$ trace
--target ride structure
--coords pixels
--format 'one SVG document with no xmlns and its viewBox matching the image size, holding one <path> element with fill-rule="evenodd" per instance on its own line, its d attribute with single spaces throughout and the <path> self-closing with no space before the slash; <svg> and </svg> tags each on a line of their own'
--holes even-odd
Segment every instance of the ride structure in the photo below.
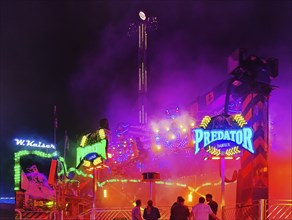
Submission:
<svg viewBox="0 0 292 220">
<path fill-rule="evenodd" d="M 237 49 L 228 59 L 228 71 L 231 76 L 230 80 L 227 80 L 204 96 L 198 98 L 196 102 L 192 104 L 190 109 L 195 115 L 206 114 L 205 110 L 222 97 L 222 85 L 226 87 L 224 108 L 218 109 L 218 105 L 215 105 L 221 114 L 216 113 L 211 117 L 203 119 L 200 126 L 207 127 L 209 122 L 217 117 L 222 116 L 227 119 L 230 114 L 235 112 L 240 113 L 243 120 L 239 123 L 244 124 L 247 122 L 252 129 L 253 133 L 252 138 L 253 150 L 244 150 L 240 156 L 241 162 L 241 166 L 238 172 L 234 172 L 232 180 L 237 180 L 236 201 L 237 205 L 269 198 L 268 191 L 268 164 L 269 140 L 269 121 L 268 104 L 270 92 L 276 87 L 271 85 L 271 80 L 278 76 L 278 60 L 274 58 L 264 59 L 254 55 L 246 56 L 246 51 L 242 49 Z M 236 219 L 243 219 L 259 217 L 257 210 L 248 212 L 246 216 L 236 216 Z M 218 150 L 209 145 L 207 149 L 208 153 L 222 155 Z M 221 163 L 222 184 L 226 178 L 224 175 L 224 170 Z M 224 188 L 222 185 L 222 202 L 224 206 Z M 218 139 L 217 132 L 213 131 L 215 139 Z M 233 153 L 239 153 L 239 150 L 232 150 Z M 223 127 L 227 129 L 228 125 Z"/>
<path fill-rule="evenodd" d="M 88 214 L 90 215 L 90 220 L 96 219 L 96 211 L 97 196 L 96 198 L 97 193 L 98 175 L 98 170 L 100 170 L 108 167 L 104 162 L 107 158 L 107 154 L 108 140 L 107 140 L 109 132 L 108 128 L 108 124 L 107 124 L 106 128 L 101 128 L 96 131 L 83 136 L 80 145 L 77 149 L 77 157 L 80 161 L 76 168 L 80 168 L 82 165 L 87 171 L 91 171 L 93 177 L 92 182 L 93 188 L 92 207 L 78 215 L 80 216 L 84 216 Z M 108 121 L 105 119 L 106 123 Z"/>
<path fill-rule="evenodd" d="M 229 58 L 235 62 L 236 66 L 230 73 L 233 77 L 231 83 L 235 86 L 235 90 L 242 96 L 242 114 L 246 120 L 251 121 L 251 126 L 254 132 L 253 141 L 255 151 L 254 155 L 244 151 L 241 161 L 241 167 L 238 178 L 237 187 L 237 203 L 269 198 L 268 191 L 269 184 L 268 177 L 268 164 L 269 140 L 269 96 L 271 92 L 275 87 L 271 85 L 271 81 L 278 76 L 278 60 L 274 58 L 264 59 L 254 55 L 246 56 L 244 50 L 238 50 Z"/>
<path fill-rule="evenodd" d="M 95 214 L 97 199 L 97 171 L 107 167 L 104 162 L 107 158 L 107 149 L 109 134 L 107 120 L 104 118 L 101 122 L 102 127 L 94 132 L 84 135 L 80 142 L 80 146 L 76 148 L 77 162 L 77 168 L 71 167 L 68 171 L 65 161 L 59 154 L 54 144 L 47 144 L 39 141 L 24 139 L 15 139 L 16 145 L 22 148 L 15 153 L 14 184 L 16 204 L 15 209 L 16 215 L 16 219 L 52 219 L 77 218 L 80 214 L 90 212 L 90 219 L 95 219 Z M 82 176 L 92 180 L 92 198 L 81 193 L 81 186 L 88 182 L 81 178 Z"/>
<path fill-rule="evenodd" d="M 152 187 L 156 184 L 160 190 L 174 185 L 186 188 L 187 184 L 171 182 L 178 180 L 177 173 L 185 178 L 193 171 L 198 172 L 199 162 L 192 160 L 193 167 L 186 169 L 185 163 L 190 164 L 190 160 L 186 160 L 186 154 L 191 150 L 192 154 L 187 157 L 194 159 L 194 146 L 192 137 L 186 131 L 195 131 L 194 118 L 202 119 L 200 126 L 205 129 L 212 125 L 211 121 L 224 121 L 228 124 L 232 121 L 240 128 L 246 125 L 250 126 L 254 132 L 252 138 L 253 147 L 243 151 L 235 146 L 226 150 L 220 151 L 220 155 L 241 159 L 241 167 L 231 180 L 225 177 L 224 170 L 221 166 L 221 174 L 222 181 L 237 182 L 236 202 L 241 203 L 253 200 L 268 198 L 268 169 L 267 165 L 268 143 L 268 96 L 274 87 L 270 85 L 271 80 L 277 76 L 277 60 L 273 59 L 264 60 L 253 55 L 244 57 L 244 51 L 238 50 L 237 56 L 230 58 L 234 65 L 230 65 L 231 79 L 222 82 L 211 91 L 200 97 L 188 107 L 188 118 L 183 125 L 179 119 L 179 108 L 166 109 L 169 124 L 159 123 L 150 125 L 151 129 L 143 129 L 123 124 L 116 132 L 121 146 L 115 145 L 115 140 L 108 145 L 109 129 L 101 128 L 94 132 L 84 135 L 76 152 L 76 167 L 74 171 L 79 177 L 71 178 L 70 172 L 71 168 L 67 171 L 64 161 L 53 146 L 36 142 L 19 139 L 15 142 L 23 146 L 26 142 L 28 146 L 15 154 L 15 183 L 17 210 L 23 217 L 35 212 L 52 215 L 63 211 L 63 216 L 89 216 L 92 220 L 97 217 L 98 188 L 112 183 L 124 188 L 126 183 L 131 187 L 135 184 L 143 185 L 142 180 L 131 178 L 132 174 L 136 175 L 151 173 L 150 165 L 155 165 L 161 175 L 161 181 L 153 181 L 160 178 L 150 179 L 150 197 L 152 197 Z M 199 195 L 201 186 L 207 186 L 204 182 L 190 180 L 187 188 Z M 92 181 L 92 197 L 83 198 L 80 193 L 81 188 Z M 203 147 L 208 155 L 207 159 L 218 156 L 219 151 L 210 145 Z M 167 166 L 172 165 L 172 160 L 181 162 L 176 164 L 176 175 L 171 167 L 170 176 L 166 176 Z M 118 193 L 129 194 L 131 198 L 138 193 L 133 186 L 132 193 L 121 191 Z M 103 176 L 104 182 L 97 178 L 102 170 L 109 172 Z M 35 186 L 36 190 L 27 189 L 29 180 L 32 180 L 31 186 Z M 44 170 L 38 161 L 47 161 Z M 36 150 L 38 146 L 45 146 L 44 148 Z M 149 146 L 143 146 L 143 144 L 151 142 Z M 112 153 L 113 159 L 107 156 Z M 207 114 L 211 117 L 203 119 Z M 172 179 L 172 181 L 163 181 L 165 179 Z M 125 179 L 118 179 L 121 175 Z M 199 154 L 195 156 L 200 159 Z M 198 186 L 196 189 L 191 186 Z M 125 178 L 127 174 L 130 178 Z M 35 194 L 30 193 L 32 190 Z M 166 125 L 165 129 L 162 125 Z"/>
<path fill-rule="evenodd" d="M 64 170 L 61 168 L 64 161 L 59 155 L 59 151 L 56 151 L 55 145 L 33 140 L 16 138 L 14 141 L 17 146 L 21 148 L 17 153 L 16 151 L 14 158 L 15 162 L 14 171 L 14 188 L 16 195 L 16 204 L 15 206 L 17 214 L 16 218 L 42 218 L 46 216 L 52 215 L 61 203 L 59 200 L 58 193 L 59 182 L 64 176 Z"/>
<path fill-rule="evenodd" d="M 147 95 L 148 89 L 148 65 L 147 61 L 148 41 L 148 33 L 152 31 L 157 29 L 157 17 L 148 17 L 143 11 L 139 11 L 139 18 L 140 18 L 139 22 L 130 24 L 129 29 L 129 34 L 138 32 L 138 103 L 139 125 L 143 125 L 147 124 L 148 120 L 148 99 Z"/>
</svg>

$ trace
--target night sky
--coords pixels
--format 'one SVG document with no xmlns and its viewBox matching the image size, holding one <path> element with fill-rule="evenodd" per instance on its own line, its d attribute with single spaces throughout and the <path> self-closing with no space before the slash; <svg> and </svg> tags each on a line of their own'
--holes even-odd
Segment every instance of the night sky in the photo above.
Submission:
<svg viewBox="0 0 292 220">
<path fill-rule="evenodd" d="M 148 34 L 149 98 L 153 114 L 162 111 L 168 104 L 186 105 L 230 77 L 227 72 L 227 58 L 237 47 L 245 48 L 250 53 L 265 58 L 274 57 L 279 59 L 279 77 L 272 82 L 278 87 L 272 94 L 270 102 L 270 115 L 273 128 L 272 135 L 276 147 L 281 147 L 281 154 L 288 155 L 288 164 L 291 160 L 291 105 L 292 93 L 291 89 L 292 31 L 292 1 L 179 1 L 117 1 L 15 1 L 1 1 L 0 6 L 1 29 L 0 38 L 0 129 L 1 165 L 9 168 L 0 170 L 0 194 L 13 195 L 13 152 L 19 150 L 12 141 L 16 137 L 29 137 L 40 138 L 49 143 L 53 143 L 53 108 L 56 104 L 58 117 L 57 144 L 62 145 L 66 129 L 71 140 L 78 140 L 82 134 L 97 129 L 99 119 L 107 117 L 113 130 L 118 122 L 131 122 L 136 120 L 138 65 L 137 58 L 138 50 L 137 33 L 131 32 L 129 37 L 128 29 L 130 24 L 139 22 L 138 12 L 143 9 L 147 15 L 158 17 L 158 29 Z M 278 149 L 273 148 L 272 152 L 277 155 Z"/>
</svg>

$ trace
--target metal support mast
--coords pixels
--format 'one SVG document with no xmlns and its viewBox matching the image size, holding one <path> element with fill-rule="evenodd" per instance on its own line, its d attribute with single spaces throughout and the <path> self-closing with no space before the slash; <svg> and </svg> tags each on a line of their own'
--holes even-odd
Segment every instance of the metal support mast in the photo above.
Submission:
<svg viewBox="0 0 292 220">
<path fill-rule="evenodd" d="M 240 170 L 237 182 L 237 194 L 236 199 L 237 203 L 244 203 L 246 202 L 269 198 L 269 192 L 268 163 L 269 141 L 269 125 L 268 121 L 269 117 L 268 107 L 269 97 L 271 92 L 275 87 L 271 85 L 271 80 L 278 76 L 278 60 L 274 58 L 264 59 L 258 57 L 254 55 L 246 56 L 244 49 L 239 49 L 229 57 L 230 64 L 237 64 L 235 65 L 230 65 L 232 71 L 230 73 L 234 76 L 233 84 L 239 96 L 242 97 L 242 114 L 247 121 L 249 121 L 254 133 L 253 142 L 255 151 L 254 155 L 244 151 L 241 161 L 241 170 Z"/>
<path fill-rule="evenodd" d="M 148 84 L 148 72 L 147 55 L 147 51 L 148 33 L 153 30 L 157 29 L 157 21 L 156 17 L 146 17 L 144 12 L 140 11 L 139 14 L 140 20 L 136 25 L 135 23 L 131 24 L 129 28 L 131 32 L 138 32 L 138 103 L 139 125 L 145 125 L 148 120 L 148 100 L 147 96 Z"/>
<path fill-rule="evenodd" d="M 139 25 L 138 30 L 139 35 L 138 54 L 138 84 L 138 98 L 139 124 L 143 125 L 147 123 L 147 116 L 148 118 L 147 111 L 147 84 L 148 78 L 147 73 L 148 75 L 147 56 L 147 26 L 145 21 L 146 17 L 144 13 L 140 11 L 139 15 L 142 21 Z"/>
</svg>

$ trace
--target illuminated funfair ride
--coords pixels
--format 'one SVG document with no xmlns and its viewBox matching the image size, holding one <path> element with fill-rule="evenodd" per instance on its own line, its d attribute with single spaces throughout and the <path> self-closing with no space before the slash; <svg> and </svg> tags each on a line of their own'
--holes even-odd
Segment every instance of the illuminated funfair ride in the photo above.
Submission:
<svg viewBox="0 0 292 220">
<path fill-rule="evenodd" d="M 168 106 L 163 119 L 150 121 L 148 126 L 137 126 L 124 123 L 119 124 L 112 136 L 112 140 L 107 151 L 113 156 L 106 161 L 109 166 L 108 173 L 102 172 L 103 177 L 97 185 L 105 190 L 111 188 L 117 191 L 122 188 L 120 192 L 126 194 L 128 201 L 133 201 L 137 198 L 149 198 L 138 191 L 142 183 L 141 174 L 146 172 L 153 171 L 160 173 L 161 180 L 154 181 L 157 189 L 165 191 L 169 187 L 176 187 L 175 194 L 167 193 L 173 199 L 179 192 L 187 198 L 191 205 L 193 194 L 200 196 L 206 194 L 206 186 L 217 198 L 219 190 L 213 190 L 217 187 L 221 189 L 222 207 L 225 203 L 225 183 L 237 184 L 236 202 L 243 202 L 267 197 L 267 186 L 267 148 L 268 122 L 267 105 L 268 95 L 271 91 L 270 80 L 277 76 L 276 59 L 264 60 L 252 55 L 244 58 L 241 50 L 237 58 L 233 56 L 234 67 L 229 66 L 232 77 L 216 86 L 213 90 L 197 98 L 195 102 L 188 106 L 185 114 L 177 105 Z M 204 169 L 212 162 L 206 162 L 204 166 L 201 161 L 205 159 L 221 160 L 219 174 L 222 179 L 214 183 L 215 177 L 211 180 L 207 178 L 213 175 Z M 234 171 L 231 178 L 227 178 L 225 174 L 225 160 L 234 159 L 241 167 Z M 253 186 L 250 182 L 242 186 L 243 176 L 246 181 L 251 181 L 253 172 L 258 185 Z M 156 198 L 159 204 L 170 204 L 163 198 Z M 131 185 L 133 189 L 135 183 L 140 186 L 133 192 L 125 185 Z M 253 194 L 243 194 L 241 189 L 245 189 L 249 185 L 248 192 Z M 197 126 L 194 118 L 202 120 Z M 248 195 L 254 197 L 246 199 Z M 251 168 L 257 164 L 257 168 Z M 179 190 L 180 186 L 184 190 Z"/>
<path fill-rule="evenodd" d="M 268 199 L 268 165 L 267 158 L 269 146 L 268 102 L 270 93 L 274 87 L 270 83 L 278 74 L 278 60 L 273 58 L 263 59 L 253 55 L 246 56 L 244 49 L 237 49 L 228 59 L 228 71 L 232 75 L 231 79 L 218 86 L 219 89 L 223 84 L 226 90 L 224 106 L 223 110 L 220 114 L 216 113 L 206 117 L 206 112 L 201 122 L 200 127 L 194 130 L 195 142 L 195 153 L 198 153 L 202 148 L 210 159 L 221 159 L 221 190 L 222 206 L 225 206 L 224 192 L 225 194 L 225 187 L 224 183 L 228 180 L 224 175 L 225 159 L 241 159 L 241 166 L 238 173 L 235 170 L 231 181 L 237 180 L 236 203 L 246 203 L 263 199 Z M 202 102 L 205 107 L 212 106 L 221 96 L 220 91 L 215 89 L 204 96 L 205 100 Z M 197 100 L 190 108 L 195 114 L 200 114 L 200 101 Z M 236 216 L 236 219 L 243 219 L 254 218 L 254 212 L 250 211 L 244 215 Z M 234 111 L 236 109 L 240 111 Z"/>
<path fill-rule="evenodd" d="M 76 151 L 76 166 L 67 170 L 63 159 L 53 147 L 40 150 L 26 149 L 15 153 L 15 183 L 17 210 L 27 211 L 42 210 L 64 210 L 64 216 L 88 216 L 93 220 L 96 216 L 96 207 L 127 206 L 139 197 L 145 202 L 154 195 L 153 200 L 157 200 L 157 204 L 167 206 L 180 194 L 187 198 L 187 205 L 193 205 L 193 195 L 202 196 L 210 190 L 205 187 L 213 187 L 212 194 L 218 196 L 213 188 L 221 186 L 222 204 L 224 204 L 225 183 L 233 183 L 237 180 L 236 202 L 244 202 L 261 198 L 267 198 L 268 186 L 267 154 L 268 150 L 268 119 L 267 106 L 268 96 L 272 89 L 270 85 L 270 79 L 276 77 L 276 59 L 263 60 L 254 56 L 244 57 L 242 51 L 238 51 L 238 56 L 232 60 L 235 64 L 230 71 L 232 78 L 219 84 L 211 91 L 199 97 L 183 111 L 176 105 L 167 106 L 163 119 L 156 119 L 143 126 L 120 123 L 110 136 L 107 128 L 100 129 L 95 132 L 84 135 L 79 146 Z M 26 162 L 26 156 L 35 158 L 40 157 L 42 161 L 47 161 L 47 177 L 48 181 L 47 197 L 37 197 L 28 193 L 27 183 L 31 178 L 32 174 L 27 173 L 37 173 L 36 166 L 40 174 L 39 164 Z M 203 159 L 220 159 L 221 163 L 220 175 L 222 179 L 214 183 L 215 178 L 210 181 L 206 176 L 206 165 L 202 164 Z M 234 159 L 242 163 L 239 172 L 235 171 L 231 179 L 225 178 L 225 159 Z M 155 185 L 154 189 L 150 188 L 150 197 L 148 193 L 149 185 L 142 174 L 147 175 L 153 171 L 160 174 L 156 181 L 151 181 L 150 185 Z M 17 140 L 17 143 L 31 143 L 24 140 Z M 196 124 L 195 118 L 201 120 L 200 124 Z M 163 194 L 154 193 L 162 190 Z M 209 169 L 208 177 L 212 176 Z M 213 162 L 206 160 L 205 164 Z M 90 190 L 93 196 L 88 196 Z M 75 191 L 74 184 L 78 185 Z"/>
<path fill-rule="evenodd" d="M 87 171 L 91 171 L 93 178 L 92 183 L 93 187 L 92 194 L 93 192 L 92 201 L 92 207 L 79 215 L 81 216 L 90 215 L 90 219 L 96 219 L 97 188 L 98 180 L 98 170 L 100 170 L 108 167 L 104 162 L 107 158 L 107 152 L 108 142 L 107 138 L 109 137 L 109 129 L 101 128 L 96 131 L 83 136 L 80 145 L 77 149 L 77 164 L 78 162 L 77 169 L 83 166 Z M 108 128 L 107 120 L 103 118 L 103 121 L 106 121 L 107 127 Z"/>
<path fill-rule="evenodd" d="M 147 16 L 142 10 L 138 14 L 140 19 L 139 22 L 129 24 L 129 35 L 133 35 L 133 34 L 138 32 L 138 101 L 139 125 L 146 125 L 148 121 L 148 99 L 147 95 L 148 91 L 148 65 L 147 61 L 148 39 L 148 34 L 152 31 L 157 30 L 157 17 L 151 17 Z"/>
<path fill-rule="evenodd" d="M 77 147 L 77 167 L 72 167 L 68 171 L 64 160 L 56 149 L 55 145 L 51 144 L 47 144 L 39 141 L 24 139 L 15 139 L 15 144 L 23 148 L 15 154 L 15 163 L 14 174 L 16 198 L 16 203 L 15 210 L 17 219 L 52 219 L 77 218 L 80 213 L 89 211 L 90 219 L 95 219 L 95 212 L 97 184 L 97 171 L 108 166 L 103 163 L 107 158 L 107 150 L 109 130 L 101 128 L 94 132 L 84 135 L 82 139 L 79 147 Z M 83 195 L 81 191 L 82 184 L 87 183 L 82 177 L 92 180 L 92 196 Z"/>
<path fill-rule="evenodd" d="M 17 213 L 16 218 L 25 218 L 38 219 L 50 216 L 51 217 L 63 205 L 60 199 L 60 189 L 65 181 L 64 179 L 65 175 L 64 161 L 62 157 L 61 158 L 54 144 L 48 144 L 40 141 L 25 139 L 20 139 L 16 138 L 14 141 L 17 146 L 22 148 L 17 152 L 16 151 L 14 158 L 15 162 L 14 171 L 14 189 L 16 193 L 16 203 L 15 208 Z M 79 184 L 73 181 L 72 181 L 71 184 Z"/>
</svg>

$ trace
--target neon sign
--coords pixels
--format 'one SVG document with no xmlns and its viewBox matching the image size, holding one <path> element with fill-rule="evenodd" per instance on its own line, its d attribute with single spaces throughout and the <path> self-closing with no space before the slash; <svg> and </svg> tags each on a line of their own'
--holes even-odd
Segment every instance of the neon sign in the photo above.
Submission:
<svg viewBox="0 0 292 220">
<path fill-rule="evenodd" d="M 16 139 L 18 138 L 14 139 L 15 142 L 17 146 L 32 147 L 44 148 L 51 149 L 56 149 L 55 145 L 51 144 L 47 144 L 43 142 L 39 141 L 23 139 Z"/>
<path fill-rule="evenodd" d="M 253 139 L 253 130 L 249 127 L 244 127 L 247 123 L 244 119 L 240 114 L 237 114 L 232 116 L 226 115 L 220 115 L 212 118 L 209 116 L 205 116 L 202 121 L 199 128 L 194 129 L 195 141 L 195 155 L 203 148 L 207 151 L 206 152 L 215 156 L 224 155 L 231 156 L 240 153 L 239 147 L 240 147 L 254 154 Z"/>
<path fill-rule="evenodd" d="M 228 147 L 232 145 L 232 143 L 234 143 L 241 146 L 252 153 L 254 153 L 252 138 L 253 136 L 253 132 L 251 128 L 246 128 L 235 130 L 214 130 L 210 131 L 202 129 L 198 128 L 200 129 L 195 129 L 196 144 L 195 145 L 195 153 L 198 153 L 201 147 L 200 146 L 204 148 L 208 146 L 214 142 L 218 142 L 217 147 L 217 148 Z"/>
<path fill-rule="evenodd" d="M 107 157 L 106 152 L 107 141 L 108 140 L 104 139 L 91 145 L 89 145 L 85 147 L 78 147 L 77 150 L 77 165 L 79 164 L 81 160 L 85 158 L 88 154 L 88 156 L 93 154 L 90 153 L 96 153 L 101 157 L 104 159 L 108 158 Z M 90 158 L 93 159 L 95 158 Z"/>
</svg>

